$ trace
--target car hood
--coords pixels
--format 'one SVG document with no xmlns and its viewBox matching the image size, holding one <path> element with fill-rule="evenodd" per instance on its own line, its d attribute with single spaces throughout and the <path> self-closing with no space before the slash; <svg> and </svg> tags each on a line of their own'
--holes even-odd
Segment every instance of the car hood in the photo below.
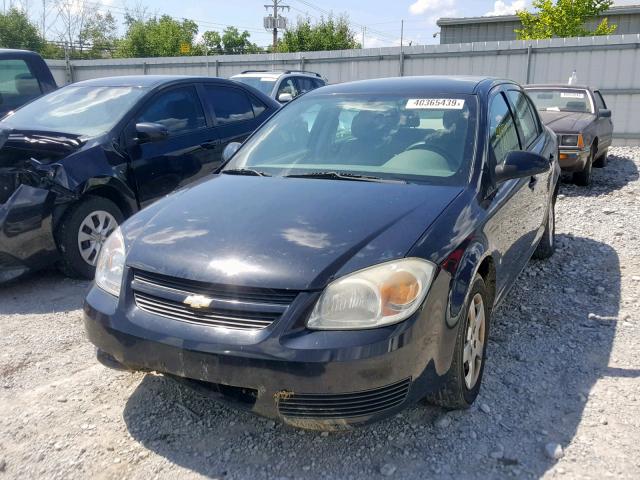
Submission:
<svg viewBox="0 0 640 480">
<path fill-rule="evenodd" d="M 563 133 L 566 132 L 579 132 L 590 123 L 595 120 L 595 115 L 588 113 L 566 112 L 540 111 L 540 116 L 543 122 L 555 132 Z"/>
<path fill-rule="evenodd" d="M 330 180 L 218 175 L 207 181 L 173 194 L 139 213 L 123 225 L 127 254 L 127 263 L 130 267 L 176 277 L 213 283 L 256 287 L 307 290 L 322 288 L 334 277 L 394 258 L 402 258 L 436 218 L 461 191 L 462 187 L 435 186 Z"/>
<path fill-rule="evenodd" d="M 41 163 L 53 163 L 78 150 L 86 144 L 85 140 L 76 135 L 62 133 L 4 129 L 0 127 L 0 167 L 11 167 L 20 166 L 30 160 L 35 160 Z"/>
</svg>

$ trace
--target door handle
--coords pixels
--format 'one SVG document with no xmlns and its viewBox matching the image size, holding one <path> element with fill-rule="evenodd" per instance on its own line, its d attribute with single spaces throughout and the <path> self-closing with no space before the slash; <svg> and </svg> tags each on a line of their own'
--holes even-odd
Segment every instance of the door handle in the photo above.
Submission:
<svg viewBox="0 0 640 480">
<path fill-rule="evenodd" d="M 221 141 L 216 139 L 217 140 L 208 141 L 201 144 L 199 145 L 203 148 L 208 149 L 212 149 L 220 145 L 221 143 Z"/>
<path fill-rule="evenodd" d="M 537 183 L 538 181 L 537 177 L 536 176 L 532 176 L 528 184 L 529 188 L 533 189 Z"/>
</svg>

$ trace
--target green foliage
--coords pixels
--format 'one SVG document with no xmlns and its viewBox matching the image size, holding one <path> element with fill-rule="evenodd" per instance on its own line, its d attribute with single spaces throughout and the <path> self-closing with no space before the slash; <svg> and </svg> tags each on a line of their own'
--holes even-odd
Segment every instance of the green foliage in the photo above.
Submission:
<svg viewBox="0 0 640 480">
<path fill-rule="evenodd" d="M 608 10 L 613 4 L 613 0 L 557 0 L 554 4 L 553 0 L 533 0 L 533 6 L 538 12 L 521 11 L 517 13 L 524 28 L 515 31 L 519 39 L 546 39 L 556 37 L 575 37 L 597 35 L 609 35 L 615 32 L 617 25 L 609 25 L 606 18 L 601 21 L 595 30 L 589 30 L 584 26 L 586 21 Z"/>
<path fill-rule="evenodd" d="M 87 45 L 87 49 L 83 51 L 84 56 L 91 58 L 99 58 L 110 57 L 115 49 L 117 40 L 117 27 L 115 19 L 110 12 L 103 13 L 97 12 L 89 18 L 84 28 L 79 32 L 79 45 Z"/>
<path fill-rule="evenodd" d="M 348 49 L 360 48 L 361 46 L 356 40 L 356 34 L 351 31 L 347 16 L 342 16 L 335 18 L 330 15 L 327 19 L 322 18 L 317 23 L 313 24 L 309 18 L 299 18 L 297 24 L 294 28 L 287 30 L 278 45 L 278 52 L 320 51 Z"/>
<path fill-rule="evenodd" d="M 0 47 L 6 48 L 23 49 L 39 51 L 45 46 L 37 27 L 30 21 L 26 13 L 16 8 L 11 8 L 6 14 L 0 13 Z"/>
<path fill-rule="evenodd" d="M 187 55 L 192 54 L 194 39 L 198 31 L 197 24 L 191 20 L 178 21 L 166 15 L 155 17 L 145 21 L 139 20 L 133 20 L 128 26 L 125 36 L 117 44 L 115 56 L 120 57 L 157 57 L 186 55 L 181 52 L 181 45 L 186 44 L 189 48 Z"/>
<path fill-rule="evenodd" d="M 241 32 L 235 27 L 229 26 L 223 31 L 221 36 L 219 32 L 211 31 L 205 31 L 202 37 L 202 41 L 196 46 L 196 54 L 200 55 L 209 54 L 231 54 L 254 53 L 260 53 L 262 50 L 255 44 L 250 41 L 250 35 L 248 31 Z"/>
</svg>

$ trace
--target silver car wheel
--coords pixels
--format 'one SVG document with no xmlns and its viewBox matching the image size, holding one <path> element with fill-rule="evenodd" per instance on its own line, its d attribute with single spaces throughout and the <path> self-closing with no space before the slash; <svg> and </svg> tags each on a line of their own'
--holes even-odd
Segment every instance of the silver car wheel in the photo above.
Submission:
<svg viewBox="0 0 640 480">
<path fill-rule="evenodd" d="M 78 234 L 78 246 L 80 254 L 83 260 L 91 266 L 95 266 L 100 252 L 104 243 L 109 235 L 118 227 L 117 223 L 113 215 L 105 211 L 96 211 L 89 214 L 81 223 Z"/>
<path fill-rule="evenodd" d="M 474 388 L 478 380 L 482 366 L 485 336 L 486 326 L 485 311 L 483 299 L 481 294 L 476 293 L 471 302 L 468 310 L 467 329 L 463 353 L 463 365 L 466 387 L 470 390 Z"/>
</svg>

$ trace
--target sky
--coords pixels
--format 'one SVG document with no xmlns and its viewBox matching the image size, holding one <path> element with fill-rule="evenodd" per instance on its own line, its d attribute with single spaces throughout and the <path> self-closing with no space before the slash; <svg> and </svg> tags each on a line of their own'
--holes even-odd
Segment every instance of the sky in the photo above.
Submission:
<svg viewBox="0 0 640 480">
<path fill-rule="evenodd" d="M 364 29 L 364 47 L 369 48 L 396 45 L 400 44 L 400 31 L 401 19 L 405 22 L 405 43 L 422 44 L 439 43 L 434 34 L 440 30 L 436 24 L 437 18 L 511 14 L 520 9 L 529 7 L 532 0 L 287 0 L 281 1 L 291 8 L 284 14 L 293 24 L 299 16 L 307 16 L 316 19 L 330 12 L 348 15 L 349 21 L 361 42 Z M 264 6 L 273 0 L 64 0 L 75 2 L 84 2 L 100 10 L 108 9 L 121 21 L 125 10 L 140 5 L 145 6 L 151 14 L 167 14 L 176 18 L 188 18 L 197 22 L 201 33 L 207 30 L 222 30 L 227 25 L 233 25 L 250 32 L 252 41 L 263 47 L 271 43 L 271 33 L 264 30 L 262 20 L 267 13 Z M 0 6 L 7 7 L 12 3 L 21 5 L 28 10 L 30 16 L 40 23 L 43 0 L 0 0 Z M 47 13 L 47 39 L 55 39 L 57 31 L 55 0 L 44 0 Z M 640 0 L 619 0 L 614 3 L 618 5 L 640 3 Z"/>
</svg>

